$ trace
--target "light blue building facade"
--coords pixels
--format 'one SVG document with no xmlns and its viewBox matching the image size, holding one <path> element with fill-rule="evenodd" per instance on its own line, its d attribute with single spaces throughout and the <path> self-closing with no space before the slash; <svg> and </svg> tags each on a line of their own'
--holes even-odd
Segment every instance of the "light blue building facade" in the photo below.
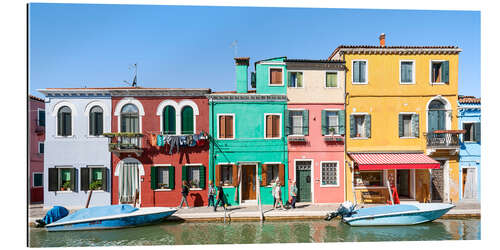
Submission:
<svg viewBox="0 0 500 250">
<path fill-rule="evenodd" d="M 46 135 L 44 161 L 44 208 L 50 208 L 56 205 L 72 208 L 83 208 L 86 204 L 90 188 L 94 189 L 89 206 L 111 205 L 111 173 L 110 169 L 111 155 L 108 149 L 108 139 L 101 134 L 111 131 L 111 97 L 107 91 L 96 89 L 47 89 L 37 90 L 46 96 L 45 108 L 46 112 Z"/>
<path fill-rule="evenodd" d="M 462 136 L 459 157 L 459 163 L 460 197 L 461 200 L 480 200 L 481 166 L 481 107 L 480 98 L 476 98 L 472 96 L 459 96 L 458 101 L 458 115 L 459 129 L 466 131 Z"/>
</svg>

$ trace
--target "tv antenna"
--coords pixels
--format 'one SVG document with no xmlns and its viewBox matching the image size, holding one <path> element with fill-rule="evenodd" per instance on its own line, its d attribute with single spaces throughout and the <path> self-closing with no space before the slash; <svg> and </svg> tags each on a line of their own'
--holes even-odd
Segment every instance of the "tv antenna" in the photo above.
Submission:
<svg viewBox="0 0 500 250">
<path fill-rule="evenodd" d="M 237 57 L 237 49 L 238 41 L 236 40 L 232 42 L 230 46 L 230 47 L 234 47 L 234 57 Z"/>
<path fill-rule="evenodd" d="M 134 69 L 134 77 L 132 83 L 129 82 L 124 80 L 124 84 L 125 82 L 126 84 L 131 86 L 132 87 L 137 87 L 137 63 L 136 63 L 132 65 L 129 65 L 128 69 L 130 69 L 128 70 Z"/>
</svg>

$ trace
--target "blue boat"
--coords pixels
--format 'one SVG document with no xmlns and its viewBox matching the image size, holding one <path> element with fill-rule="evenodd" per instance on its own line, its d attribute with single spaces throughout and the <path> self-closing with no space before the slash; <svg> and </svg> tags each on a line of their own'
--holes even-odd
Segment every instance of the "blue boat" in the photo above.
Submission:
<svg viewBox="0 0 500 250">
<path fill-rule="evenodd" d="M 410 204 L 390 205 L 364 208 L 356 209 L 344 216 L 342 218 L 344 222 L 352 226 L 377 226 L 400 225 L 413 225 L 427 222 L 435 220 L 446 213 L 456 205 L 451 204 L 438 203 L 419 203 L 415 204 Z"/>
<path fill-rule="evenodd" d="M 65 231 L 86 230 L 107 229 L 111 229 L 140 226 L 160 221 L 168 217 L 177 211 L 177 209 L 164 207 L 136 208 L 126 204 L 116 205 L 94 207 L 81 209 L 65 217 L 47 225 L 46 224 L 47 231 Z"/>
</svg>

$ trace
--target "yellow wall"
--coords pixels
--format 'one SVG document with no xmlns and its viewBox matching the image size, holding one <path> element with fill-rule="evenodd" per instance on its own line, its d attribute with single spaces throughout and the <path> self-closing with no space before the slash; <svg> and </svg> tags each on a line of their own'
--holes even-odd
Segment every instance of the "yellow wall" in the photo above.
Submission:
<svg viewBox="0 0 500 250">
<path fill-rule="evenodd" d="M 346 102 L 346 142 L 347 152 L 359 152 L 376 151 L 380 152 L 399 151 L 426 151 L 426 139 L 424 134 L 427 128 L 427 104 L 434 97 L 439 95 L 446 99 L 451 105 L 451 129 L 457 129 L 458 61 L 458 54 L 410 55 L 384 54 L 345 54 L 345 59 L 348 70 L 346 76 L 346 91 L 348 95 Z M 371 114 L 371 139 L 356 139 L 350 138 L 350 114 L 359 112 Z M 414 112 L 419 114 L 419 137 L 412 139 L 399 138 L 398 116 L 400 112 Z M 449 60 L 449 83 L 440 85 L 430 85 L 430 60 Z M 367 69 L 368 67 L 367 84 L 352 84 L 352 59 L 368 60 Z M 400 60 L 415 60 L 415 84 L 399 84 L 400 65 Z M 454 183 L 458 183 L 458 163 L 451 158 L 449 162 L 450 170 L 450 197 L 453 201 L 458 199 L 458 186 L 454 188 Z M 348 199 L 352 201 L 352 168 L 346 168 L 346 194 Z M 349 162 L 353 165 L 350 158 L 346 156 Z M 449 155 L 447 156 L 452 158 L 455 156 Z"/>
</svg>

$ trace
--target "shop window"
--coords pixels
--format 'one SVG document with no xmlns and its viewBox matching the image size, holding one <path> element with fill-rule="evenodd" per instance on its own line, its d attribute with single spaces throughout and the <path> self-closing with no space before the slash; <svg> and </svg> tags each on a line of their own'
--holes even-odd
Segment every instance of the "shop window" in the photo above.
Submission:
<svg viewBox="0 0 500 250">
<path fill-rule="evenodd" d="M 281 116 L 277 114 L 267 114 L 269 115 L 265 115 L 265 138 L 268 139 L 276 139 L 281 137 L 281 127 L 280 120 Z"/>
<path fill-rule="evenodd" d="M 283 85 L 283 68 L 270 68 L 269 71 L 270 77 L 269 81 L 269 85 Z"/>
<path fill-rule="evenodd" d="M 234 115 L 232 114 L 230 115 L 219 115 L 218 120 L 218 138 L 221 139 L 234 139 L 234 127 L 235 129 L 234 120 Z"/>
<path fill-rule="evenodd" d="M 383 186 L 383 171 L 360 171 L 359 175 L 359 179 L 356 182 L 357 185 L 364 186 Z"/>
<path fill-rule="evenodd" d="M 81 183 L 81 189 L 82 191 L 93 190 L 102 190 L 106 191 L 107 189 L 107 168 L 105 168 L 101 166 L 88 166 L 90 167 L 80 169 L 81 175 L 80 181 Z"/>
<path fill-rule="evenodd" d="M 288 87 L 293 88 L 302 88 L 303 86 L 303 72 L 290 72 L 289 70 L 288 75 Z"/>
<path fill-rule="evenodd" d="M 33 187 L 43 187 L 43 173 L 33 173 Z"/>
<path fill-rule="evenodd" d="M 76 172 L 75 168 L 71 167 L 57 167 L 55 168 L 49 168 L 49 179 L 48 177 L 49 185 L 49 191 L 75 191 L 75 172 Z"/>
<path fill-rule="evenodd" d="M 335 186 L 339 185 L 338 180 L 338 163 L 336 162 L 322 162 L 321 165 L 321 185 L 330 185 Z"/>
</svg>

